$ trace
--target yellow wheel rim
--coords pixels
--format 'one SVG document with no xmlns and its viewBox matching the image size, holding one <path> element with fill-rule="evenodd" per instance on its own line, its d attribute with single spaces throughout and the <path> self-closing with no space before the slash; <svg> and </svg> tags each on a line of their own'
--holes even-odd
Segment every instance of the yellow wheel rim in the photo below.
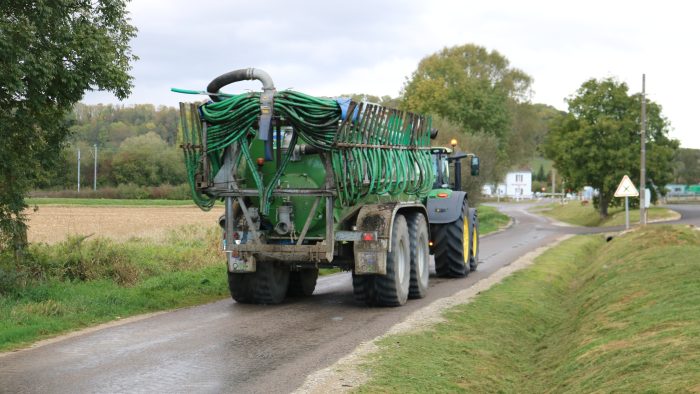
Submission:
<svg viewBox="0 0 700 394">
<path fill-rule="evenodd" d="M 473 232 L 472 241 L 472 245 L 471 254 L 476 258 L 477 253 L 477 249 L 478 235 L 476 231 L 476 228 L 474 228 Z"/>
<path fill-rule="evenodd" d="M 463 256 L 465 260 L 465 265 L 469 260 L 469 233 L 468 220 L 465 216 L 464 220 L 463 233 Z"/>
</svg>

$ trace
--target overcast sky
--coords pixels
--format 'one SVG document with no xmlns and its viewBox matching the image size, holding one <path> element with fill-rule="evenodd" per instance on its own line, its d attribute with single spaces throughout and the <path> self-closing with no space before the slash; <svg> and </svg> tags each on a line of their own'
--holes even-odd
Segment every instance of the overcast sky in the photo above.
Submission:
<svg viewBox="0 0 700 394">
<path fill-rule="evenodd" d="M 691 1 L 478 1 L 283 1 L 135 0 L 129 6 L 132 22 L 140 31 L 132 44 L 133 51 L 141 58 L 134 65 L 135 88 L 125 104 L 148 103 L 176 106 L 179 101 L 191 101 L 196 97 L 170 93 L 170 87 L 203 90 L 211 79 L 230 70 L 251 67 L 264 69 L 271 75 L 278 89 L 292 88 L 305 93 L 322 96 L 335 96 L 342 93 L 361 93 L 396 96 L 421 59 L 445 47 L 470 43 L 497 50 L 511 61 L 511 66 L 523 70 L 534 78 L 532 101 L 566 110 L 565 100 L 588 78 L 614 77 L 627 83 L 632 93 L 641 91 L 642 74 L 646 72 L 648 97 L 661 105 L 673 128 L 671 136 L 681 141 L 681 146 L 700 149 L 700 134 L 694 117 L 700 110 L 700 101 L 694 98 L 700 90 L 698 43 L 700 36 L 699 7 Z M 85 96 L 86 103 L 118 103 L 114 96 L 96 91 Z M 259 90 L 259 82 L 235 84 L 226 91 Z"/>
</svg>

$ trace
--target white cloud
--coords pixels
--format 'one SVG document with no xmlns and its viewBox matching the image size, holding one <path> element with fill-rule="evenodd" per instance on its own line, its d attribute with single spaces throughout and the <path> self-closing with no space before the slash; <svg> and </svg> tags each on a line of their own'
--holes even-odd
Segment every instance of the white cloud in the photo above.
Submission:
<svg viewBox="0 0 700 394">
<path fill-rule="evenodd" d="M 291 87 L 310 94 L 327 95 L 354 92 L 395 96 L 422 58 L 446 46 L 473 43 L 497 50 L 510 59 L 512 66 L 522 69 L 534 78 L 534 100 L 565 109 L 564 98 L 572 94 L 586 79 L 614 76 L 628 84 L 632 92 L 641 91 L 641 74 L 646 72 L 649 97 L 661 105 L 675 129 L 671 135 L 682 140 L 682 146 L 700 148 L 700 133 L 696 132 L 694 95 L 700 84 L 693 76 L 700 64 L 695 48 L 700 32 L 692 2 L 612 1 L 597 0 L 577 3 L 554 1 L 507 1 L 485 2 L 443 1 L 358 1 L 343 3 L 322 1 L 288 2 L 280 0 L 266 2 L 158 1 L 137 0 L 130 4 L 134 23 L 140 32 L 132 47 L 141 58 L 134 66 L 135 88 L 127 103 L 148 102 L 171 105 L 188 98 L 168 92 L 170 87 L 204 89 L 209 80 L 221 73 L 237 68 L 258 67 L 268 70 L 279 89 Z M 100 93 L 90 93 L 86 102 L 115 102 L 113 97 Z M 251 83 L 236 88 L 257 89 L 259 85 Z"/>
</svg>

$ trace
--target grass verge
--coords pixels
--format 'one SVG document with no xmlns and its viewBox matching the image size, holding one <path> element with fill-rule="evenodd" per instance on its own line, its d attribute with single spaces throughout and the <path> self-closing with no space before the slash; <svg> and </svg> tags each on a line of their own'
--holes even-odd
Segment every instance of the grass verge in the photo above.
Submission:
<svg viewBox="0 0 700 394">
<path fill-rule="evenodd" d="M 553 392 L 697 392 L 700 388 L 700 323 L 700 232 L 677 226 L 651 226 L 616 238 L 607 244 L 601 236 L 581 236 L 570 239 L 539 257 L 534 265 L 507 278 L 500 284 L 481 294 L 471 303 L 456 307 L 445 313 L 448 321 L 423 332 L 389 337 L 379 343 L 381 349 L 366 366 L 372 377 L 370 381 L 359 388 L 358 392 L 513 392 L 530 393 Z"/>
<path fill-rule="evenodd" d="M 100 238 L 72 237 L 56 245 L 34 244 L 29 248 L 23 267 L 15 267 L 8 255 L 0 265 L 0 351 L 18 348 L 32 342 L 61 333 L 132 315 L 199 304 L 226 296 L 228 291 L 225 269 L 219 247 L 219 228 L 206 229 L 199 226 L 188 226 L 170 232 L 163 242 L 135 238 L 123 243 Z"/>
<path fill-rule="evenodd" d="M 608 212 L 609 216 L 605 219 L 601 219 L 597 210 L 591 204 L 583 205 L 579 202 L 573 201 L 562 205 L 557 203 L 542 207 L 535 208 L 534 211 L 557 220 L 574 225 L 592 227 L 607 227 L 625 225 L 625 211 L 624 207 L 611 207 Z M 669 209 L 657 207 L 652 207 L 647 210 L 648 221 L 668 219 L 673 218 L 677 213 Z M 630 209 L 630 224 L 638 223 L 640 218 L 639 209 Z"/>
<path fill-rule="evenodd" d="M 480 235 L 485 235 L 494 232 L 507 226 L 510 221 L 509 217 L 499 211 L 494 207 L 483 205 L 478 206 L 479 226 Z"/>
</svg>

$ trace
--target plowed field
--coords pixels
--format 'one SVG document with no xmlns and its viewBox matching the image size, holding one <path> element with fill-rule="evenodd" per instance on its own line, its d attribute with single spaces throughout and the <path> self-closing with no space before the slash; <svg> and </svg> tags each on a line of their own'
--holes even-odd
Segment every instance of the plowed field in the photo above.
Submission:
<svg viewBox="0 0 700 394">
<path fill-rule="evenodd" d="M 125 240 L 133 237 L 157 239 L 171 229 L 175 229 L 184 225 L 198 224 L 208 226 L 215 225 L 219 216 L 223 214 L 223 207 L 216 207 L 206 213 L 195 207 L 99 207 L 77 206 L 60 206 L 42 205 L 36 212 L 28 210 L 29 222 L 29 242 L 55 243 L 62 241 L 69 235 L 91 235 L 111 238 L 118 241 Z"/>
</svg>

